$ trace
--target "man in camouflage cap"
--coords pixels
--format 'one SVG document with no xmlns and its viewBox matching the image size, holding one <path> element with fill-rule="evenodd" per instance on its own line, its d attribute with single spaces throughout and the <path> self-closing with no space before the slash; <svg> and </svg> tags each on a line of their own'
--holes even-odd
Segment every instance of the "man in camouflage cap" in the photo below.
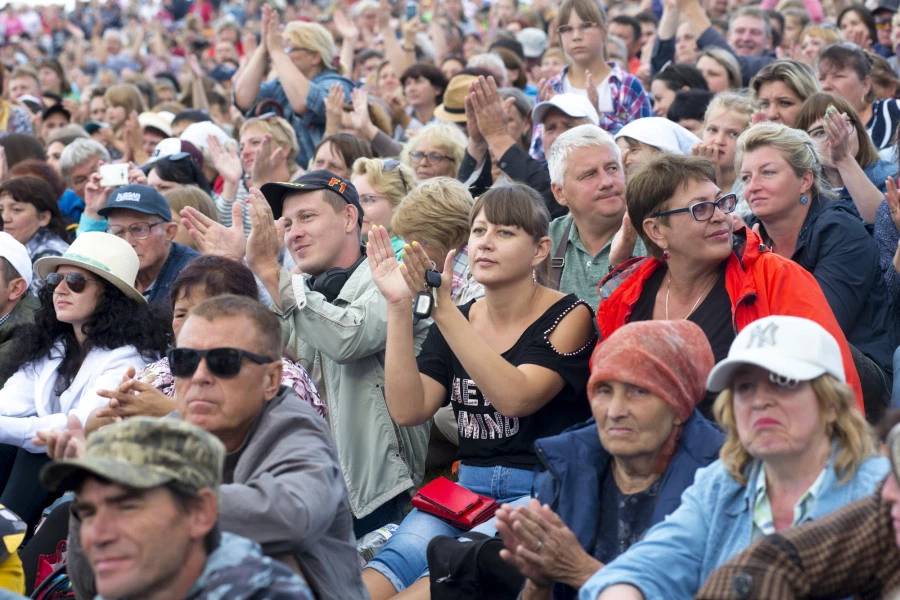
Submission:
<svg viewBox="0 0 900 600">
<path fill-rule="evenodd" d="M 193 425 L 176 419 L 135 418 L 99 430 L 89 438 L 82 457 L 51 463 L 41 471 L 41 480 L 50 490 L 75 489 L 72 515 L 80 521 L 81 546 L 94 574 L 99 599 L 140 598 L 178 599 L 227 598 L 312 599 L 312 594 L 302 578 L 283 565 L 261 554 L 258 544 L 234 534 L 220 532 L 217 526 L 219 488 L 222 478 L 225 449 L 219 438 Z"/>
</svg>

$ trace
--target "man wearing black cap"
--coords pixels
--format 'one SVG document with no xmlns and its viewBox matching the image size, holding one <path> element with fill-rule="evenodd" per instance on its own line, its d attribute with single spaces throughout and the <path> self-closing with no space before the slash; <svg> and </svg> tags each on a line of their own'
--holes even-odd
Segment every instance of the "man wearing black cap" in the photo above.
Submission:
<svg viewBox="0 0 900 600">
<path fill-rule="evenodd" d="M 54 104 L 44 109 L 42 113 L 39 139 L 46 145 L 49 138 L 53 131 L 70 123 L 71 121 L 71 113 L 60 104 Z"/>
<path fill-rule="evenodd" d="M 356 535 L 360 536 L 389 522 L 400 522 L 411 491 L 421 483 L 428 440 L 428 426 L 398 427 L 393 424 L 383 396 L 387 309 L 385 300 L 375 286 L 359 240 L 363 213 L 354 185 L 327 170 L 309 172 L 293 183 L 268 183 L 261 190 L 251 194 L 252 231 L 247 246 L 247 262 L 269 291 L 290 336 L 286 354 L 301 363 L 315 378 L 318 389 L 329 408 L 330 420 L 350 498 Z M 292 274 L 278 265 L 276 232 L 272 217 L 284 219 L 284 242 L 303 275 Z M 415 348 L 419 351 L 430 321 L 423 321 L 415 326 Z"/>
<path fill-rule="evenodd" d="M 173 241 L 177 231 L 177 225 L 173 222 L 169 204 L 165 197 L 152 187 L 131 183 L 112 192 L 106 206 L 97 212 L 107 219 L 107 231 L 126 240 L 135 250 L 140 260 L 140 265 L 135 286 L 151 303 L 159 303 L 168 306 L 169 291 L 171 284 L 185 265 L 200 254 L 194 250 Z"/>
</svg>

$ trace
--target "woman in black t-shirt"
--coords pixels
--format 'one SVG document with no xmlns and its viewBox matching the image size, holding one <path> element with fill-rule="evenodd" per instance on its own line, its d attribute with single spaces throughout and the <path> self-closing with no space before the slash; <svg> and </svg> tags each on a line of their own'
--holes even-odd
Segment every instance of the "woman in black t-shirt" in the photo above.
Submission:
<svg viewBox="0 0 900 600">
<path fill-rule="evenodd" d="M 404 426 L 426 422 L 444 403 L 452 404 L 460 432 L 459 481 L 465 488 L 500 501 L 512 501 L 530 493 L 536 457 L 532 445 L 537 438 L 553 435 L 589 417 L 590 409 L 586 396 L 589 358 L 596 339 L 591 308 L 573 295 L 565 295 L 538 283 L 536 271 L 550 252 L 549 215 L 539 194 L 525 185 L 515 184 L 491 189 L 475 203 L 470 217 L 469 260 L 473 276 L 485 287 L 485 299 L 456 308 L 449 297 L 455 256 L 448 253 L 432 316 L 435 321 L 417 360 L 412 336 L 412 305 L 415 295 L 425 288 L 425 270 L 430 263 L 421 245 L 407 246 L 402 266 L 396 260 L 384 228 L 370 231 L 368 256 L 374 280 L 387 301 L 389 314 L 385 364 L 385 391 L 387 405 L 394 421 Z M 373 600 L 391 597 L 425 575 L 427 543 L 436 535 L 458 535 L 462 531 L 436 517 L 413 510 L 362 574 Z"/>
</svg>

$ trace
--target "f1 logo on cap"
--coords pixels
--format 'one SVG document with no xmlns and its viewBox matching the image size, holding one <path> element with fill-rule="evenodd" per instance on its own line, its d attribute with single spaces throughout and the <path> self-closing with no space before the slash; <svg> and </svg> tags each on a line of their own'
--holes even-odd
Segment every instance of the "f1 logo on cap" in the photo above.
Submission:
<svg viewBox="0 0 900 600">
<path fill-rule="evenodd" d="M 330 187 L 334 187 L 338 188 L 340 193 L 343 194 L 346 188 L 346 183 L 342 181 L 342 180 L 338 178 L 332 177 L 327 185 Z"/>
</svg>

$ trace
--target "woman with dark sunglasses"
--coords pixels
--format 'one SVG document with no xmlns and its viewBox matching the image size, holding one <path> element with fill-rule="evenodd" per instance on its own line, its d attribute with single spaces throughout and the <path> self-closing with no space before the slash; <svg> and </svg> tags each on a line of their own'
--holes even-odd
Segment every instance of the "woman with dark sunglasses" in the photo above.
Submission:
<svg viewBox="0 0 900 600">
<path fill-rule="evenodd" d="M 90 232 L 81 235 L 64 255 L 41 258 L 34 265 L 36 273 L 47 282 L 39 293 L 40 307 L 35 315 L 35 322 L 20 337 L 20 346 L 11 366 L 15 371 L 0 392 L 0 502 L 34 526 L 47 500 L 47 492 L 40 487 L 37 476 L 41 466 L 49 460 L 41 447 L 36 446 L 32 439 L 38 430 L 63 428 L 74 420 L 84 423 L 92 410 L 105 402 L 96 390 L 115 386 L 129 367 L 140 367 L 158 358 L 168 346 L 169 329 L 165 321 L 150 310 L 147 300 L 133 287 L 140 262 L 135 252 L 125 241 L 106 233 Z"/>
<path fill-rule="evenodd" d="M 890 317 L 890 304 L 879 264 L 879 255 L 873 239 L 858 216 L 836 201 L 824 177 L 823 162 L 815 143 L 807 132 L 775 124 L 762 124 L 750 128 L 738 139 L 735 163 L 744 188 L 744 196 L 758 222 L 757 230 L 764 243 L 775 253 L 793 261 L 812 274 L 820 286 L 848 343 L 861 381 L 866 410 L 871 422 L 876 422 L 889 403 L 892 383 L 892 358 L 896 345 L 896 324 Z M 835 111 L 829 111 L 826 119 L 846 137 L 846 121 Z"/>
<path fill-rule="evenodd" d="M 699 325 L 708 338 L 716 361 L 724 359 L 737 333 L 754 320 L 773 314 L 801 316 L 818 322 L 836 338 L 841 346 L 847 376 L 861 406 L 861 390 L 849 347 L 823 293 L 813 277 L 797 264 L 777 255 L 764 246 L 755 231 L 745 228 L 735 231 L 731 215 L 736 203 L 733 194 L 723 194 L 716 182 L 716 172 L 711 162 L 702 158 L 663 153 L 640 166 L 630 178 L 626 191 L 626 202 L 629 219 L 643 240 L 649 255 L 623 263 L 600 284 L 600 302 L 597 315 L 601 337 L 605 339 L 626 323 L 643 320 L 689 320 Z M 697 408 L 710 418 L 714 395 L 708 394 Z"/>
</svg>

